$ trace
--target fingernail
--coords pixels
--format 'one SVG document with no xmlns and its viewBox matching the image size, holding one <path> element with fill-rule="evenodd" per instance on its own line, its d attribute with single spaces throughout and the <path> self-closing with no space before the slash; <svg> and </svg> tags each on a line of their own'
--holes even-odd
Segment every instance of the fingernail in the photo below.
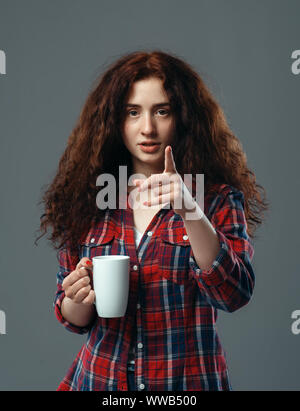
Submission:
<svg viewBox="0 0 300 411">
<path fill-rule="evenodd" d="M 92 265 L 92 262 L 88 260 L 89 261 L 86 261 L 87 266 L 88 265 Z"/>
</svg>

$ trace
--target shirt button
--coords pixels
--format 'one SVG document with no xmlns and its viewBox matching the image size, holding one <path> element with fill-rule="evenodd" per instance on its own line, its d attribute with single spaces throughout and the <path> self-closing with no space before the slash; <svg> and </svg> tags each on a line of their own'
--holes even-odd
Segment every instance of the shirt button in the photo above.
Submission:
<svg viewBox="0 0 300 411">
<path fill-rule="evenodd" d="M 183 240 L 188 240 L 188 236 L 186 235 L 184 235 L 183 238 Z"/>
<path fill-rule="evenodd" d="M 142 343 L 138 343 L 138 347 L 139 349 L 143 348 L 143 344 Z"/>
<path fill-rule="evenodd" d="M 137 304 L 137 309 L 140 309 L 141 307 L 141 305 L 139 304 Z"/>
<path fill-rule="evenodd" d="M 95 242 L 95 238 L 93 238 L 89 241 L 92 243 L 94 243 Z"/>
<path fill-rule="evenodd" d="M 134 265 L 133 268 L 133 270 L 136 270 L 134 271 L 138 270 L 138 266 L 136 265 Z"/>
<path fill-rule="evenodd" d="M 149 237 L 152 236 L 152 231 L 148 231 L 147 234 Z"/>
<path fill-rule="evenodd" d="M 144 384 L 140 384 L 139 387 L 142 391 L 145 387 L 145 385 Z"/>
</svg>

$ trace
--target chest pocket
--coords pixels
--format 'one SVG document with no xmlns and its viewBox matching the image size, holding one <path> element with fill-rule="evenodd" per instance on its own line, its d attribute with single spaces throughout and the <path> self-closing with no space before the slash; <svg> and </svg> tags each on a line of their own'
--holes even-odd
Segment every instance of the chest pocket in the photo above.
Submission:
<svg viewBox="0 0 300 411">
<path fill-rule="evenodd" d="M 101 235 L 98 239 L 97 237 L 91 239 L 91 241 L 89 242 L 82 243 L 80 246 L 80 258 L 87 257 L 91 259 L 94 257 L 99 256 L 110 255 L 113 241 L 115 235 L 113 231 L 108 230 L 104 233 L 101 233 Z"/>
<path fill-rule="evenodd" d="M 160 244 L 158 260 L 162 276 L 167 279 L 181 285 L 190 281 L 189 276 L 189 260 L 191 249 L 190 242 L 184 227 L 178 227 L 174 228 L 170 228 L 162 230 L 161 235 L 161 244 Z"/>
</svg>

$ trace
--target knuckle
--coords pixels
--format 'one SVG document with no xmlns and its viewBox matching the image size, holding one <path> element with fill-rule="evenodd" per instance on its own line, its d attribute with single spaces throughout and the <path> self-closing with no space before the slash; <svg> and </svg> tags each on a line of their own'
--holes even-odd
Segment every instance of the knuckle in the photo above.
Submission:
<svg viewBox="0 0 300 411">
<path fill-rule="evenodd" d="M 71 290 L 69 289 L 71 288 L 67 288 L 65 291 L 65 295 L 69 298 L 72 298 L 73 294 Z"/>
<path fill-rule="evenodd" d="M 84 288 L 82 288 L 78 290 L 75 297 L 77 300 L 77 301 L 82 300 L 83 297 L 85 293 Z"/>
<path fill-rule="evenodd" d="M 77 278 L 78 276 L 78 269 L 75 270 L 69 274 L 69 277 L 73 280 Z"/>
<path fill-rule="evenodd" d="M 76 295 L 76 302 L 81 303 L 82 303 L 84 299 L 85 299 L 88 294 L 87 289 L 86 291 L 86 287 L 84 287 L 80 289 Z"/>
<path fill-rule="evenodd" d="M 82 267 L 82 269 L 81 267 L 78 271 L 78 278 L 82 278 L 82 277 L 87 275 L 87 273 L 86 269 Z"/>
<path fill-rule="evenodd" d="M 76 295 L 73 299 L 74 302 L 76 303 L 80 303 L 82 299 L 80 295 Z"/>
<path fill-rule="evenodd" d="M 83 300 L 83 304 L 88 305 L 92 305 L 93 303 L 93 299 L 90 294 Z"/>
<path fill-rule="evenodd" d="M 89 278 L 90 277 L 86 276 L 82 278 L 81 283 L 84 285 L 89 283 Z"/>
<path fill-rule="evenodd" d="M 86 296 L 88 289 L 89 288 L 85 286 L 83 287 L 78 291 L 78 295 L 85 296 Z"/>
</svg>

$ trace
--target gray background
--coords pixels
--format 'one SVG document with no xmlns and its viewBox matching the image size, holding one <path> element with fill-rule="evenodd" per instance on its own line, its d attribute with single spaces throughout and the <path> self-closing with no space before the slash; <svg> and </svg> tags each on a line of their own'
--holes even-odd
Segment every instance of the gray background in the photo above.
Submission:
<svg viewBox="0 0 300 411">
<path fill-rule="evenodd" d="M 266 188 L 271 207 L 267 220 L 257 232 L 253 264 L 256 275 L 256 285 L 253 298 L 248 305 L 231 314 L 219 311 L 218 330 L 227 358 L 233 390 L 300 390 L 300 362 L 299 358 L 300 336 L 291 333 L 291 313 L 300 308 L 299 291 L 299 172 L 299 111 L 300 77 L 291 72 L 291 52 L 300 48 L 299 24 L 300 2 L 291 0 L 213 0 L 165 1 L 39 0 L 0 0 L 0 49 L 6 52 L 6 75 L 0 75 L 0 114 L 1 156 L 0 163 L 1 193 L 1 260 L 0 309 L 6 313 L 6 335 L 0 335 L 0 390 L 55 390 L 87 337 L 69 333 L 56 319 L 52 307 L 56 284 L 57 261 L 55 252 L 44 238 L 36 248 L 33 244 L 35 231 L 38 227 L 41 210 L 38 206 L 42 186 L 53 178 L 58 162 L 93 81 L 104 66 L 124 54 L 136 50 L 157 48 L 175 53 L 190 63 L 203 77 L 222 106 L 233 130 L 240 139 L 247 154 L 249 166 L 255 172 L 258 182 Z"/>
</svg>

